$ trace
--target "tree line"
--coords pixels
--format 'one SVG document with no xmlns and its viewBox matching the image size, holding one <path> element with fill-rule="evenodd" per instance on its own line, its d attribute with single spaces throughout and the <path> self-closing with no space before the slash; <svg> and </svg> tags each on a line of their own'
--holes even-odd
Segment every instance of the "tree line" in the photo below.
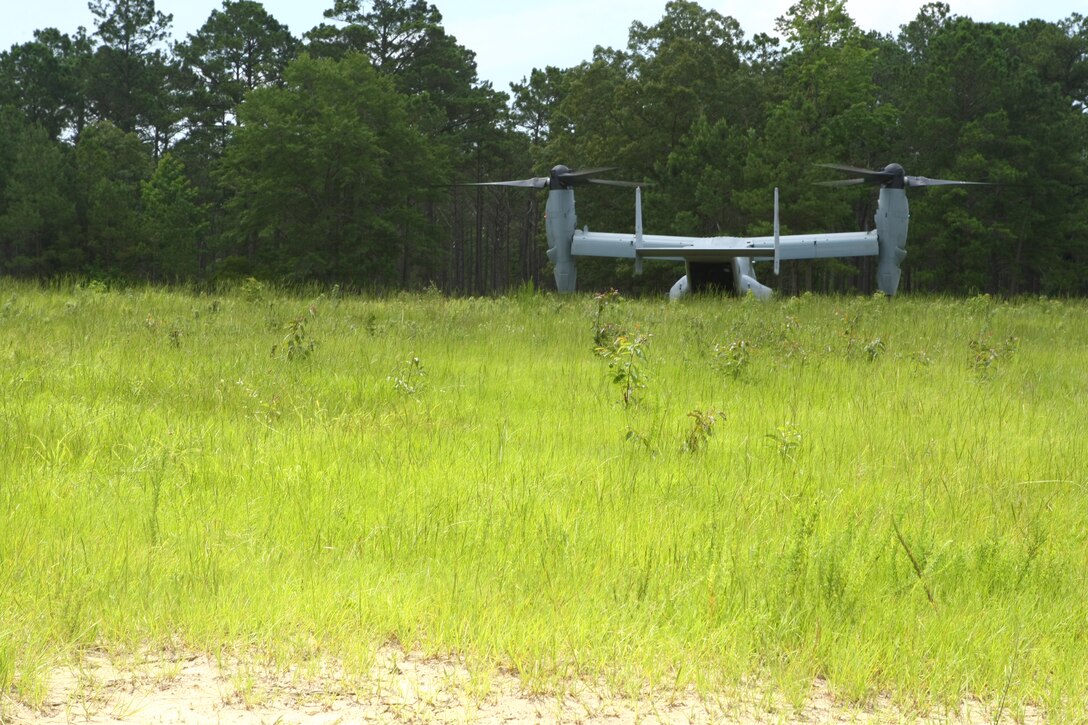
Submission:
<svg viewBox="0 0 1088 725">
<path fill-rule="evenodd" d="M 930 3 L 894 35 L 861 31 L 845 10 L 845 0 L 799 0 L 777 23 L 778 36 L 746 35 L 736 20 L 686 0 L 671 0 L 656 25 L 632 24 L 626 48 L 597 47 L 591 59 L 570 68 L 534 68 L 506 94 L 478 77 L 474 54 L 444 30 L 440 10 L 425 0 L 336 0 L 320 24 L 297 37 L 254 0 L 226 0 L 195 33 L 173 41 L 171 19 L 150 0 L 90 0 L 95 29 L 68 34 L 49 27 L 0 54 L 0 274 L 42 278 L 61 275 L 160 282 L 205 282 L 242 277 L 339 284 L 369 291 L 434 286 L 455 294 L 488 294 L 550 281 L 543 231 L 543 197 L 525 190 L 456 184 L 543 175 L 554 165 L 619 167 L 623 178 L 653 182 L 643 198 L 648 233 L 766 235 L 771 227 L 771 189 L 781 188 L 783 232 L 872 229 L 876 195 L 871 188 L 828 189 L 814 184 L 829 177 L 821 162 L 880 168 L 895 160 L 917 175 L 993 182 L 995 186 L 914 191 L 904 289 L 939 293 L 1088 294 L 1088 22 L 1077 13 L 1062 22 L 986 23 L 958 16 L 944 3 Z M 872 289 L 871 260 L 790 263 L 777 284 L 787 291 Z M 631 192 L 596 187 L 578 194 L 579 223 L 614 232 L 634 227 Z M 580 284 L 654 290 L 672 283 L 679 271 L 664 264 L 635 279 L 629 262 L 580 260 Z"/>
</svg>

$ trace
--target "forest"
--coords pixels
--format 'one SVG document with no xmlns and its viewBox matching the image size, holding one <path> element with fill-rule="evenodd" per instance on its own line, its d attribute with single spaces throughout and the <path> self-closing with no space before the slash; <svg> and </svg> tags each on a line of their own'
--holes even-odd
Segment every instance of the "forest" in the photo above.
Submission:
<svg viewBox="0 0 1088 725">
<path fill-rule="evenodd" d="M 335 0 L 320 24 L 297 37 L 254 0 L 226 0 L 195 33 L 174 39 L 171 19 L 150 0 L 89 0 L 95 27 L 68 34 L 50 27 L 0 53 L 0 275 L 32 279 L 73 278 L 123 282 L 214 284 L 248 277 L 286 283 L 310 282 L 372 292 L 433 287 L 453 295 L 487 295 L 552 284 L 544 249 L 543 196 L 519 189 L 457 186 L 463 183 L 544 175 L 553 165 L 617 167 L 616 177 L 649 182 L 644 201 L 648 233 L 697 235 L 769 233 L 772 188 L 781 188 L 783 233 L 871 229 L 876 196 L 872 188 L 828 189 L 815 184 L 830 177 L 822 162 L 879 168 L 898 161 L 912 174 L 989 182 L 992 186 L 915 191 L 903 290 L 910 292 L 1063 296 L 1088 294 L 1088 21 L 1077 13 L 1058 23 L 1031 20 L 1015 26 L 957 16 L 946 3 L 929 3 L 894 36 L 861 30 L 845 10 L 845 0 L 799 0 L 777 22 L 777 36 L 745 33 L 736 20 L 687 0 L 668 1 L 657 24 L 632 23 L 626 48 L 596 47 L 592 59 L 570 68 L 532 68 L 506 92 L 478 78 L 473 52 L 444 30 L 439 6 L 420 0 Z M 786 293 L 872 291 L 872 260 L 789 263 L 773 284 Z M 635 279 L 629 263 L 592 259 L 579 265 L 581 287 L 618 287 L 632 293 L 665 289 L 683 272 L 664 264 Z M 633 229 L 633 198 L 628 190 L 592 189 L 578 194 L 579 223 L 605 232 Z"/>
</svg>

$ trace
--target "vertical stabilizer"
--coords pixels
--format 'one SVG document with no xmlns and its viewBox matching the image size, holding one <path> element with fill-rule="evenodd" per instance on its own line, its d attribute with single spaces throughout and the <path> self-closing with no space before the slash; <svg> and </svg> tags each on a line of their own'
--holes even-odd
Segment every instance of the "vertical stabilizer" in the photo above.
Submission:
<svg viewBox="0 0 1088 725">
<path fill-rule="evenodd" d="M 779 209 L 779 189 L 776 187 L 774 191 L 774 215 L 773 224 L 774 246 L 773 271 L 777 277 L 780 272 L 780 232 Z"/>
</svg>

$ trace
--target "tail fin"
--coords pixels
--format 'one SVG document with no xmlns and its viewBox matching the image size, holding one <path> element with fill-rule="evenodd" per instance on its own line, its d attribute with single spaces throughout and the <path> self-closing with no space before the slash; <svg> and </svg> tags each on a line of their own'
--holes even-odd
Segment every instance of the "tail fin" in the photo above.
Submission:
<svg viewBox="0 0 1088 725">
<path fill-rule="evenodd" d="M 776 187 L 774 191 L 774 218 L 773 222 L 774 244 L 774 253 L 773 270 L 775 275 L 778 276 L 780 272 L 780 233 L 779 210 L 779 189 Z"/>
</svg>

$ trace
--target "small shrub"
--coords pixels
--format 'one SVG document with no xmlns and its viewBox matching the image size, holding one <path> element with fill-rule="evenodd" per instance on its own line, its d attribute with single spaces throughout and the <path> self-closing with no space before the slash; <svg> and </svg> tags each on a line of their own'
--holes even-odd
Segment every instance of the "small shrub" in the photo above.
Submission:
<svg viewBox="0 0 1088 725">
<path fill-rule="evenodd" d="M 625 435 L 625 441 L 635 446 L 643 448 L 652 454 L 656 454 L 656 450 L 653 445 L 649 435 L 639 432 L 632 428 L 628 428 L 627 432 Z"/>
<path fill-rule="evenodd" d="M 1009 359 L 1019 350 L 1019 338 L 1010 335 L 1002 344 L 992 344 L 989 333 L 983 332 L 976 338 L 968 343 L 972 354 L 971 367 L 976 376 L 981 380 L 989 379 L 996 370 L 998 361 L 1004 359 Z"/>
<path fill-rule="evenodd" d="M 92 295 L 100 296 L 108 293 L 109 289 L 108 285 L 104 282 L 96 279 L 97 280 L 92 280 L 85 285 L 85 290 Z"/>
<path fill-rule="evenodd" d="M 514 289 L 512 296 L 515 301 L 522 307 L 529 307 L 535 304 L 538 296 L 537 290 L 532 280 L 527 280 Z"/>
<path fill-rule="evenodd" d="M 248 277 L 241 283 L 240 290 L 243 298 L 247 301 L 253 303 L 258 303 L 263 300 L 266 292 L 266 285 L 262 282 L 253 277 Z"/>
<path fill-rule="evenodd" d="M 988 294 L 979 294 L 967 299 L 963 305 L 972 313 L 984 315 L 989 315 L 994 311 L 995 307 L 992 297 Z"/>
<path fill-rule="evenodd" d="M 683 451 L 689 453 L 697 453 L 705 448 L 719 419 L 725 419 L 725 413 L 719 410 L 704 410 L 694 409 L 687 414 L 692 420 L 692 427 L 689 431 L 682 447 Z"/>
<path fill-rule="evenodd" d="M 727 346 L 719 344 L 714 347 L 714 355 L 717 366 L 735 380 L 739 378 L 750 362 L 750 346 L 746 340 L 737 340 Z"/>
<path fill-rule="evenodd" d="M 841 324 L 840 335 L 845 341 L 846 345 L 846 354 L 848 357 L 858 353 L 861 349 L 866 349 L 866 344 L 860 334 L 861 318 L 859 314 L 847 312 L 838 312 L 837 315 Z"/>
<path fill-rule="evenodd" d="M 423 388 L 423 379 L 426 374 L 423 364 L 417 356 L 413 355 L 401 364 L 388 379 L 392 384 L 395 391 L 408 395 L 416 395 Z"/>
<path fill-rule="evenodd" d="M 594 346 L 595 350 L 606 346 L 624 333 L 613 323 L 603 321 L 604 310 L 611 304 L 622 299 L 620 293 L 613 288 L 608 291 L 596 294 L 594 298 L 596 302 L 596 312 L 594 324 Z"/>
<path fill-rule="evenodd" d="M 799 362 L 802 366 L 808 363 L 808 352 L 802 344 L 796 341 L 791 340 L 786 343 L 785 348 L 785 359 Z"/>
<path fill-rule="evenodd" d="M 796 460 L 796 454 L 800 449 L 803 442 L 803 437 L 797 425 L 792 422 L 787 422 L 777 428 L 771 433 L 765 435 L 771 440 L 783 460 Z"/>
</svg>

